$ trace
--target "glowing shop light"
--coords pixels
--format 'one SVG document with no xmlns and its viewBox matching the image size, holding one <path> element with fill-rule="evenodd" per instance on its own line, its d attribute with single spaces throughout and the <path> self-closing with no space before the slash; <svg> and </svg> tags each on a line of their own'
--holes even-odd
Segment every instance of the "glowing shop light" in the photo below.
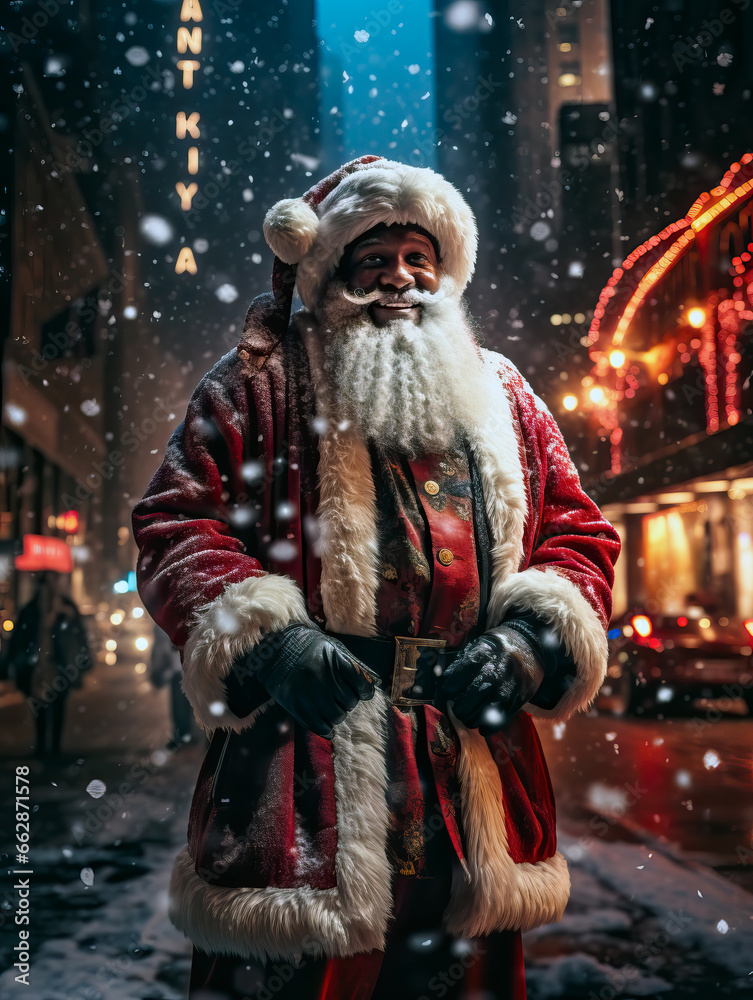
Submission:
<svg viewBox="0 0 753 1000">
<path fill-rule="evenodd" d="M 652 624 L 649 618 L 644 615 L 637 615 L 632 617 L 631 622 L 634 629 L 642 638 L 646 638 L 652 634 Z"/>
</svg>

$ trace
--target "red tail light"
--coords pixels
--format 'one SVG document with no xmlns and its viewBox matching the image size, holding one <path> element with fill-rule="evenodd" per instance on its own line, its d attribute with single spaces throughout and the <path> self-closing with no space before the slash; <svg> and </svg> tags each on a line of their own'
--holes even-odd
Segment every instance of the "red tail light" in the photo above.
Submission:
<svg viewBox="0 0 753 1000">
<path fill-rule="evenodd" d="M 753 636 L 753 619 L 746 619 L 743 624 L 746 630 L 752 638 Z"/>
<path fill-rule="evenodd" d="M 678 617 L 677 622 L 678 626 L 683 627 L 687 626 L 688 622 L 688 621 L 687 617 L 683 616 L 679 616 L 681 617 Z"/>
<path fill-rule="evenodd" d="M 648 638 L 652 632 L 652 624 L 650 619 L 644 615 L 636 615 L 631 618 L 631 623 L 636 633 L 643 638 Z"/>
</svg>

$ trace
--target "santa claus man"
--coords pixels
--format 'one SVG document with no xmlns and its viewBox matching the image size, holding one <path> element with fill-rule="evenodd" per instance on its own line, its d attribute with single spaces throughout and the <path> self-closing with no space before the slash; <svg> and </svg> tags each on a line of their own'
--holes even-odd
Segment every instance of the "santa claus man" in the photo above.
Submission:
<svg viewBox="0 0 753 1000">
<path fill-rule="evenodd" d="M 170 890 L 170 918 L 194 943 L 190 996 L 329 1000 L 479 995 L 520 999 L 525 993 L 520 931 L 561 917 L 570 892 L 567 865 L 556 849 L 554 800 L 531 712 L 562 720 L 590 706 L 604 678 L 617 534 L 585 493 L 553 416 L 508 359 L 482 348 L 462 296 L 474 269 L 478 233 L 472 211 L 455 187 L 433 171 L 369 156 L 350 162 L 299 198 L 282 201 L 267 213 L 264 236 L 275 253 L 274 290 L 251 303 L 241 341 L 202 379 L 147 491 L 133 512 L 140 594 L 153 617 L 183 652 L 183 686 L 200 724 L 213 736 L 195 790 L 186 846 L 176 860 Z M 305 308 L 290 317 L 294 285 Z"/>
</svg>

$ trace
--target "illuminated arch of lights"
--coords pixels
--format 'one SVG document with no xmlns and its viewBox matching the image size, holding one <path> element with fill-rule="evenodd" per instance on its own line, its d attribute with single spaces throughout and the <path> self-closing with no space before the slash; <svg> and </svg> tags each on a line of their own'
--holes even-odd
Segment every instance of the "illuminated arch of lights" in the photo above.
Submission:
<svg viewBox="0 0 753 1000">
<path fill-rule="evenodd" d="M 588 335 L 592 343 L 590 354 L 595 366 L 583 382 L 588 400 L 585 406 L 595 412 L 603 430 L 610 434 L 612 473 L 620 473 L 622 463 L 618 403 L 634 396 L 639 386 L 639 365 L 629 363 L 630 354 L 626 342 L 631 326 L 650 292 L 695 245 L 700 235 L 740 209 L 745 202 L 753 198 L 753 154 L 748 153 L 730 167 L 717 187 L 700 195 L 684 217 L 672 223 L 633 250 L 615 270 L 600 293 Z M 731 426 L 740 420 L 739 336 L 744 325 L 753 319 L 753 243 L 739 256 L 733 258 L 730 273 L 734 290 L 730 298 L 721 291 L 709 292 L 704 303 L 687 310 L 684 320 L 696 335 L 678 346 L 682 363 L 687 364 L 695 352 L 704 375 L 707 432 L 719 431 L 722 419 Z M 659 343 L 652 350 L 654 363 L 670 368 L 673 348 Z M 658 374 L 660 385 L 669 380 L 666 372 Z M 573 399 L 569 397 L 565 408 L 574 409 Z"/>
</svg>

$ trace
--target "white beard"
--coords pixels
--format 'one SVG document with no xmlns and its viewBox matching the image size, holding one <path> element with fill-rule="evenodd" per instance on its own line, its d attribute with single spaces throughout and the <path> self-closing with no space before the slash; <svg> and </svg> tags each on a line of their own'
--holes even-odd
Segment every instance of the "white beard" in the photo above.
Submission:
<svg viewBox="0 0 753 1000">
<path fill-rule="evenodd" d="M 446 293 L 448 283 L 442 282 L 437 296 L 420 293 L 422 306 L 419 323 L 403 317 L 377 327 L 363 304 L 350 301 L 342 295 L 346 285 L 333 278 L 317 311 L 322 349 L 323 373 L 328 385 L 337 420 L 351 424 L 365 438 L 414 458 L 419 455 L 445 452 L 457 443 L 463 434 L 471 432 L 483 418 L 477 407 L 484 394 L 481 387 L 483 367 L 476 341 L 477 336 L 463 301 Z M 384 299 L 398 298 L 385 293 Z"/>
</svg>

